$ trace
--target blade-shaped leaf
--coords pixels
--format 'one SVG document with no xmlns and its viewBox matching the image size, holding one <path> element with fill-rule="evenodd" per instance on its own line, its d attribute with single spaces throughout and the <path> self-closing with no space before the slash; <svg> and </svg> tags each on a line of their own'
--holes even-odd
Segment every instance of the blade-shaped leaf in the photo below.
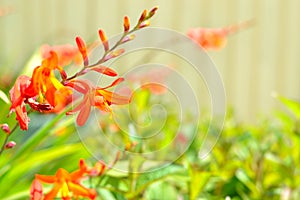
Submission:
<svg viewBox="0 0 300 200">
<path fill-rule="evenodd" d="M 282 96 L 278 96 L 277 98 L 294 114 L 299 120 L 300 118 L 300 102 L 295 100 L 290 99 Z"/>
<path fill-rule="evenodd" d="M 1 90 L 0 91 L 0 99 L 2 99 L 5 103 L 9 103 L 10 102 L 9 99 L 5 93 Z"/>
</svg>

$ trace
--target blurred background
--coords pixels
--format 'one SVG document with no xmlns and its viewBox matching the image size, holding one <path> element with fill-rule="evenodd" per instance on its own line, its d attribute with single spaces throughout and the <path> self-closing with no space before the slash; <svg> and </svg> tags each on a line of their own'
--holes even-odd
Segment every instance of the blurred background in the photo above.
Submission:
<svg viewBox="0 0 300 200">
<path fill-rule="evenodd" d="M 22 0 L 0 0 L 0 26 L 0 60 L 1 74 L 0 89 L 7 91 L 13 83 L 15 78 L 21 71 L 27 61 L 36 50 L 43 44 L 47 43 L 51 45 L 70 43 L 75 44 L 74 38 L 78 35 L 90 42 L 97 37 L 97 30 L 102 27 L 110 37 L 122 32 L 122 17 L 127 14 L 133 21 L 138 18 L 142 10 L 158 5 L 159 11 L 152 21 L 152 26 L 172 29 L 184 34 L 188 29 L 196 27 L 208 27 L 215 28 L 222 27 L 253 19 L 255 23 L 252 27 L 230 36 L 226 47 L 216 52 L 208 52 L 215 63 L 223 79 L 226 91 L 228 105 L 233 107 L 239 120 L 244 121 L 248 120 L 253 121 L 262 114 L 269 115 L 273 110 L 281 105 L 270 95 L 274 92 L 293 99 L 300 99 L 300 11 L 300 0 L 281 1 L 277 0 L 189 0 L 185 1 L 175 0 L 140 1 L 118 0 L 105 1 L 101 0 L 32 0 L 28 1 Z"/>
</svg>

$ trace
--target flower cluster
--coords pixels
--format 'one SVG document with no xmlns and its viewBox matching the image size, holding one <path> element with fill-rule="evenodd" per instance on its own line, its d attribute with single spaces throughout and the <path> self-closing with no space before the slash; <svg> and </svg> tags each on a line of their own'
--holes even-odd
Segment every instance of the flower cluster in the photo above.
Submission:
<svg viewBox="0 0 300 200">
<path fill-rule="evenodd" d="M 37 66 L 34 70 L 31 77 L 24 75 L 19 76 L 10 92 L 10 99 L 12 103 L 10 110 L 10 114 L 16 112 L 16 118 L 22 130 L 28 130 L 28 124 L 30 120 L 28 116 L 28 106 L 33 111 L 44 112 L 59 111 L 63 110 L 68 104 L 72 102 L 74 91 L 81 93 L 83 96 L 82 102 L 71 111 L 66 114 L 71 114 L 79 112 L 77 119 L 77 124 L 83 126 L 88 119 L 92 106 L 106 112 L 111 112 L 111 104 L 122 105 L 130 103 L 130 97 L 120 95 L 107 90 L 125 80 L 119 77 L 108 86 L 104 87 L 94 86 L 88 81 L 83 79 L 79 79 L 79 77 L 91 71 L 94 71 L 115 78 L 118 74 L 114 70 L 103 65 L 108 60 L 116 57 L 122 54 L 125 50 L 118 47 L 124 43 L 133 40 L 135 36 L 131 33 L 149 25 L 149 20 L 155 13 L 158 7 L 154 7 L 150 12 L 144 11 L 141 15 L 136 25 L 131 30 L 129 17 L 125 16 L 123 24 L 124 30 L 123 34 L 117 43 L 111 47 L 104 31 L 101 28 L 98 33 L 104 49 L 104 54 L 95 64 L 90 64 L 89 59 L 89 48 L 81 37 L 76 37 L 77 48 L 71 45 L 52 46 L 46 45 L 41 48 L 43 60 L 40 66 Z M 77 63 L 82 61 L 83 65 L 82 69 L 72 76 L 68 76 L 64 68 L 73 61 Z"/>
<path fill-rule="evenodd" d="M 41 54 L 42 60 L 40 65 L 35 67 L 31 75 L 22 75 L 17 78 L 11 90 L 9 91 L 11 104 L 9 114 L 15 114 L 17 122 L 15 126 L 11 129 L 7 123 L 0 124 L 1 129 L 5 134 L 5 138 L 0 150 L 0 156 L 4 150 L 13 148 L 17 143 L 8 140 L 18 127 L 22 130 L 28 130 L 30 121 L 29 114 L 34 111 L 39 113 L 58 112 L 64 111 L 68 116 L 78 112 L 76 123 L 80 126 L 84 125 L 88 119 L 92 106 L 104 112 L 112 112 L 111 105 L 122 105 L 130 103 L 132 97 L 124 96 L 109 90 L 124 81 L 124 78 L 118 77 L 118 73 L 109 67 L 105 66 L 105 62 L 119 56 L 124 53 L 124 49 L 119 46 L 134 39 L 135 37 L 134 32 L 146 27 L 150 24 L 149 19 L 153 17 L 158 8 L 154 7 L 151 11 L 144 10 L 135 26 L 131 27 L 129 16 L 125 16 L 123 20 L 123 34 L 115 44 L 110 43 L 105 33 L 101 28 L 98 32 L 99 38 L 104 49 L 103 55 L 94 63 L 90 63 L 89 54 L 96 45 L 87 45 L 83 39 L 79 36 L 75 38 L 76 46 L 67 44 L 54 46 L 44 45 L 41 48 Z M 111 168 L 117 162 L 122 152 L 118 152 L 114 161 L 110 165 L 106 166 L 103 162 L 99 161 L 92 167 L 87 166 L 83 158 L 79 162 L 79 168 L 73 172 L 69 172 L 62 168 L 58 169 L 55 175 L 44 175 L 36 174 L 30 190 L 30 198 L 33 200 L 49 200 L 57 198 L 59 196 L 63 199 L 77 199 L 82 198 L 95 199 L 97 195 L 97 187 L 91 188 L 87 188 L 83 182 L 87 178 L 100 176 Z M 96 85 L 80 77 L 92 71 L 105 75 L 116 79 L 106 86 L 100 86 Z M 66 69 L 72 62 L 77 65 L 82 65 L 75 74 L 69 75 Z M 53 184 L 52 189 L 48 192 L 43 191 L 42 183 L 49 184 Z M 66 107 L 73 102 L 76 106 L 71 111 L 67 111 Z M 125 151 L 135 146 L 135 144 L 126 144 Z M 74 95 L 82 95 L 81 99 Z"/>
</svg>

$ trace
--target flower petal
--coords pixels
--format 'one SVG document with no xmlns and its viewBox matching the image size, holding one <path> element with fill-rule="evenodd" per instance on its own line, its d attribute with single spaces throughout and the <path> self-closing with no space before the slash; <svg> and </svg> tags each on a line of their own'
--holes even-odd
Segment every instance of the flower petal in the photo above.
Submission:
<svg viewBox="0 0 300 200">
<path fill-rule="evenodd" d="M 74 196 L 80 197 L 78 196 L 84 197 L 88 197 L 90 199 L 95 199 L 97 195 L 96 191 L 94 189 L 90 189 L 86 188 L 79 184 L 71 182 L 68 182 L 68 185 L 69 189 L 73 192 Z"/>
<path fill-rule="evenodd" d="M 35 174 L 35 178 L 45 183 L 47 183 L 51 184 L 55 183 L 56 179 L 56 177 L 54 176 L 45 175 Z"/>
<path fill-rule="evenodd" d="M 86 101 L 86 102 L 82 108 L 81 109 L 77 117 L 76 122 L 79 126 L 83 126 L 86 122 L 90 114 L 91 108 L 90 102 L 88 101 Z"/>
<path fill-rule="evenodd" d="M 54 186 L 49 193 L 45 195 L 44 200 L 52 200 L 56 198 L 54 197 L 56 197 L 58 193 L 61 188 L 62 184 L 60 183 L 55 183 Z"/>
<path fill-rule="evenodd" d="M 31 200 L 42 200 L 43 195 L 43 191 L 42 184 L 36 179 L 35 179 L 32 184 L 30 190 L 30 194 Z"/>
<path fill-rule="evenodd" d="M 91 88 L 91 87 L 89 83 L 87 82 L 89 81 L 81 80 L 73 80 L 66 84 L 66 86 L 68 86 L 74 89 L 83 94 L 85 94 L 92 89 Z"/>
</svg>

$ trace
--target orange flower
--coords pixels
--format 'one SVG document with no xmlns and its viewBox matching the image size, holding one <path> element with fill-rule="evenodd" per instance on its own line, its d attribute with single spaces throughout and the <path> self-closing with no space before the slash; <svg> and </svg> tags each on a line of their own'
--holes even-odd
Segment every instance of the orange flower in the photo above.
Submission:
<svg viewBox="0 0 300 200">
<path fill-rule="evenodd" d="M 53 52 L 51 52 L 51 57 L 43 60 L 42 65 L 35 68 L 33 73 L 32 78 L 24 75 L 18 77 L 13 87 L 10 91 L 10 99 L 12 103 L 10 109 L 10 113 L 16 112 L 16 118 L 22 130 L 28 130 L 28 124 L 30 120 L 27 115 L 26 108 L 25 104 L 28 104 L 31 108 L 40 112 L 49 111 L 54 109 L 58 105 L 62 108 L 61 104 L 67 102 L 72 92 L 70 88 L 66 87 L 60 82 L 56 78 L 53 71 L 58 69 L 63 79 L 66 79 L 66 74 L 62 68 L 58 66 L 58 60 L 57 55 Z"/>
<path fill-rule="evenodd" d="M 79 183 L 84 177 L 85 174 L 88 174 L 88 168 L 85 164 L 81 158 L 79 165 L 79 169 L 71 173 L 62 168 L 58 169 L 58 170 L 54 176 L 42 175 L 36 174 L 36 178 L 33 183 L 31 187 L 31 200 L 42 200 L 40 193 L 36 191 L 42 191 L 40 182 L 39 181 L 50 184 L 54 184 L 53 188 L 49 193 L 45 195 L 44 200 L 50 200 L 55 198 L 60 193 L 61 198 L 66 200 L 67 199 L 71 199 L 71 197 L 77 198 L 81 197 L 85 197 L 91 199 L 95 199 L 97 195 L 96 191 L 93 189 L 86 188 Z"/>
<path fill-rule="evenodd" d="M 16 118 L 19 123 L 21 129 L 24 130 L 28 130 L 28 124 L 30 120 L 27 115 L 25 104 L 24 102 L 26 98 L 25 95 L 25 91 L 27 87 L 31 84 L 31 80 L 30 77 L 23 75 L 18 77 L 13 87 L 10 91 L 10 99 L 12 103 L 11 107 L 10 108 L 10 115 L 12 112 L 16 112 Z"/>
<path fill-rule="evenodd" d="M 31 200 L 42 200 L 43 194 L 43 189 L 41 183 L 36 179 L 35 179 L 32 184 L 31 189 L 30 187 L 30 192 Z"/>
<path fill-rule="evenodd" d="M 95 88 L 90 85 L 87 81 L 79 80 L 74 80 L 69 82 L 68 85 L 69 86 L 73 88 L 80 93 L 84 95 L 82 102 L 76 107 L 71 111 L 66 114 L 74 114 L 74 113 L 79 111 L 76 122 L 80 126 L 84 125 L 88 118 L 91 110 L 91 107 L 94 106 L 99 109 L 106 112 L 111 112 L 111 107 L 109 107 L 113 104 L 120 105 L 128 104 L 130 102 L 130 98 L 111 92 L 105 89 L 112 87 L 116 85 L 124 80 L 123 78 L 118 78 L 110 85 L 106 87 L 102 88 L 99 87 Z"/>
<path fill-rule="evenodd" d="M 202 27 L 190 29 L 187 33 L 187 36 L 193 40 L 206 50 L 218 50 L 222 48 L 226 45 L 227 41 L 227 37 L 231 34 L 235 33 L 240 30 L 248 27 L 252 25 L 253 21 L 246 21 L 241 23 L 222 28 L 200 28 Z"/>
<path fill-rule="evenodd" d="M 69 88 L 65 87 L 62 83 L 57 80 L 55 76 L 53 71 L 58 69 L 61 75 L 62 79 L 66 79 L 66 74 L 63 69 L 59 66 L 58 65 L 58 58 L 56 54 L 57 53 L 51 52 L 51 56 L 48 58 L 42 61 L 42 65 L 35 68 L 32 76 L 32 80 L 30 85 L 25 91 L 28 96 L 33 96 L 38 95 L 39 97 L 39 101 L 43 103 L 46 99 L 49 104 L 54 107 L 55 107 L 57 103 L 63 101 L 68 98 L 68 97 L 72 92 Z"/>
<path fill-rule="evenodd" d="M 200 28 L 196 28 L 189 30 L 187 33 L 188 37 L 189 37 L 197 43 L 202 47 L 207 50 L 216 50 L 220 49 L 224 47 L 227 41 L 227 37 L 228 33 L 225 29 L 218 29 Z"/>
<path fill-rule="evenodd" d="M 28 130 L 28 124 L 30 120 L 27 115 L 27 113 L 25 103 L 29 104 L 32 109 L 37 110 L 40 112 L 47 111 L 48 111 L 54 108 L 51 105 L 47 104 L 40 104 L 38 101 L 37 103 L 35 98 L 36 94 L 30 94 L 26 93 L 26 91 L 30 85 L 31 83 L 31 78 L 27 76 L 24 75 L 20 75 L 22 76 L 18 77 L 13 87 L 10 91 L 10 99 L 12 103 L 11 107 L 10 108 L 10 115 L 12 112 L 16 112 L 16 118 L 19 123 L 21 129 L 24 130 Z"/>
</svg>

